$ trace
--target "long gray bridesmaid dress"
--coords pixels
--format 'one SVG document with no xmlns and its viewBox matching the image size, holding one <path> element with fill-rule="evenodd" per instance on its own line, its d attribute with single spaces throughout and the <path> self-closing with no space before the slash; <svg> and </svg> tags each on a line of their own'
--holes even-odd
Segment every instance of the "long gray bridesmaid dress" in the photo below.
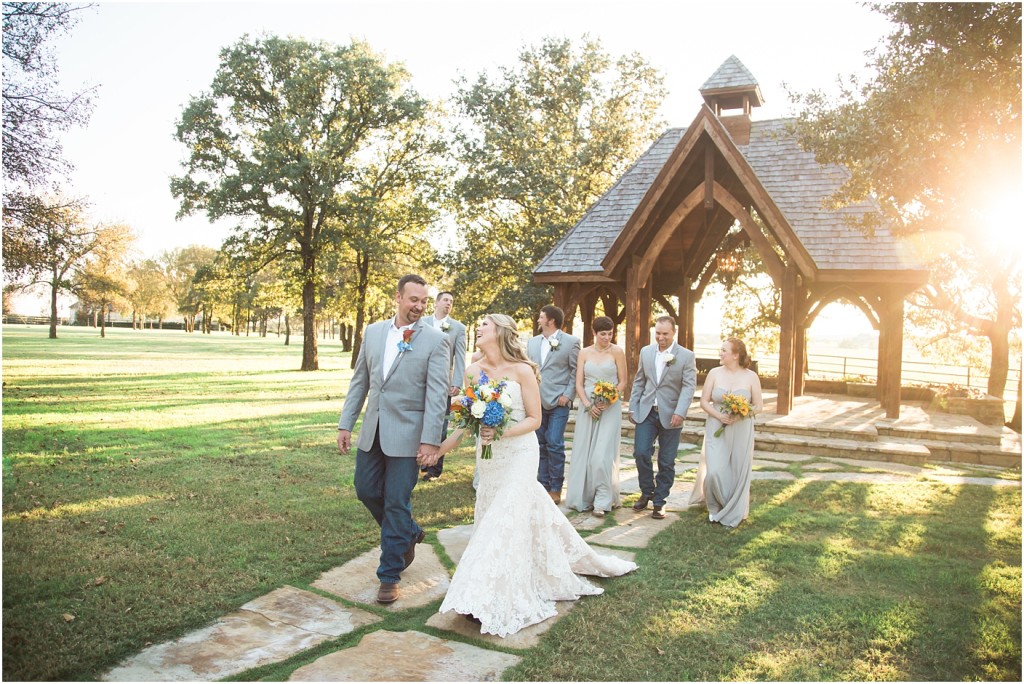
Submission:
<svg viewBox="0 0 1024 684">
<path fill-rule="evenodd" d="M 713 434 L 723 424 L 709 415 L 705 425 L 703 446 L 694 487 L 689 504 L 705 504 L 711 520 L 734 528 L 749 515 L 749 491 L 751 478 L 754 442 L 754 421 L 752 417 L 743 419 L 725 427 L 723 434 L 719 438 Z M 741 395 L 751 401 L 750 390 L 731 390 L 715 387 L 712 394 L 712 401 L 718 406 L 726 393 Z"/>
<path fill-rule="evenodd" d="M 622 419 L 621 400 L 606 408 L 599 419 L 594 420 L 581 402 L 577 411 L 567 485 L 567 493 L 564 502 L 567 507 L 582 511 L 593 508 L 608 511 L 622 504 L 619 489 L 619 451 Z M 584 367 L 584 388 L 587 394 L 586 402 L 590 403 L 596 383 L 602 380 L 618 385 L 617 368 L 614 359 L 597 363 L 588 360 Z"/>
</svg>

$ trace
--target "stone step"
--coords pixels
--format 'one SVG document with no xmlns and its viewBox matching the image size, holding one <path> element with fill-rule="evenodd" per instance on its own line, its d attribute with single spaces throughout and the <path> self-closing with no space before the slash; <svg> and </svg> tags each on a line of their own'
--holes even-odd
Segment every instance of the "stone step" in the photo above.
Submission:
<svg viewBox="0 0 1024 684">
<path fill-rule="evenodd" d="M 917 464 L 925 463 L 933 459 L 930 451 L 925 445 L 889 440 L 871 442 L 849 439 L 832 439 L 808 440 L 801 436 L 765 433 L 755 435 L 755 449 L 766 452 L 783 452 L 795 454 L 807 454 L 823 457 L 853 458 L 869 460 Z"/>
<path fill-rule="evenodd" d="M 964 430 L 951 430 L 933 429 L 925 430 L 920 428 L 906 427 L 880 422 L 876 424 L 876 429 L 879 436 L 895 439 L 926 440 L 954 443 L 966 443 L 974 445 L 984 444 L 998 447 L 1001 443 L 1001 436 L 998 431 L 992 429 L 976 430 L 969 426 Z"/>
</svg>

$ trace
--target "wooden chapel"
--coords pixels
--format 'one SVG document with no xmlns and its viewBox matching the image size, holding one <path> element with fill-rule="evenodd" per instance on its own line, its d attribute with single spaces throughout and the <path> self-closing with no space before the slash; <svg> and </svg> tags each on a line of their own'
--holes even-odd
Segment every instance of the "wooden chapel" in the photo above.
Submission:
<svg viewBox="0 0 1024 684">
<path fill-rule="evenodd" d="M 926 283 L 928 272 L 883 225 L 869 237 L 853 223 L 876 207 L 868 203 L 830 209 L 824 202 L 849 176 L 843 167 L 821 164 L 799 146 L 785 119 L 754 121 L 751 110 L 764 104 L 758 83 L 736 56 L 730 56 L 700 88 L 704 103 L 689 127 L 668 129 L 585 214 L 535 267 L 534 281 L 554 285 L 554 303 L 565 311 L 567 329 L 579 310 L 589 345 L 597 301 L 618 325 L 625 321 L 625 348 L 630 376 L 635 373 L 639 349 L 650 342 L 651 306 L 655 300 L 679 321 L 678 343 L 694 348 L 694 308 L 717 271 L 728 267 L 740 245 L 753 245 L 782 296 L 777 413 L 788 415 L 794 398 L 803 392 L 807 329 L 824 306 L 842 298 L 858 307 L 878 331 L 878 398 L 888 417 L 899 417 L 905 296 Z M 669 299 L 677 296 L 678 310 Z"/>
</svg>

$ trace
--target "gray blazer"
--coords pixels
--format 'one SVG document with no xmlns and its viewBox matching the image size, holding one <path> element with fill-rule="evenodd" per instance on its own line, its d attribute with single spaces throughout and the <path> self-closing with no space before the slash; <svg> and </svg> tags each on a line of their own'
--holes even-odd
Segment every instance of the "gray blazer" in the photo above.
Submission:
<svg viewBox="0 0 1024 684">
<path fill-rule="evenodd" d="M 446 333 L 449 339 L 449 345 L 451 352 L 451 373 L 450 386 L 462 388 L 466 383 L 465 375 L 467 338 L 465 325 L 449 317 L 450 326 Z M 423 318 L 424 323 L 435 328 L 438 320 L 431 315 Z"/>
<path fill-rule="evenodd" d="M 540 389 L 543 409 L 548 410 L 557 407 L 559 396 L 565 396 L 571 402 L 576 398 L 576 370 L 577 358 L 581 348 L 580 339 L 558 329 L 553 335 L 559 339 L 559 348 L 549 350 L 544 364 L 541 365 L 541 346 L 546 343 L 542 334 L 530 339 L 527 346 L 528 357 L 539 365 L 541 377 Z"/>
<path fill-rule="evenodd" d="M 660 383 L 656 382 L 656 362 L 657 344 L 649 344 L 640 350 L 638 367 L 631 391 L 629 409 L 634 421 L 638 423 L 645 421 L 657 401 L 660 422 L 664 428 L 671 428 L 671 419 L 673 414 L 685 418 L 693 398 L 696 386 L 696 373 L 695 354 L 674 341 L 670 350 L 675 359 L 674 363 L 666 367 Z"/>
<path fill-rule="evenodd" d="M 417 320 L 410 342 L 412 349 L 398 354 L 385 381 L 382 364 L 388 327 L 392 325 L 393 318 L 367 326 L 337 428 L 351 431 L 367 399 L 366 410 L 357 444 L 358 448 L 369 452 L 379 428 L 381 448 L 386 455 L 394 457 L 415 457 L 420 444 L 439 445 L 442 426 L 449 400 L 450 355 L 447 335 Z"/>
</svg>

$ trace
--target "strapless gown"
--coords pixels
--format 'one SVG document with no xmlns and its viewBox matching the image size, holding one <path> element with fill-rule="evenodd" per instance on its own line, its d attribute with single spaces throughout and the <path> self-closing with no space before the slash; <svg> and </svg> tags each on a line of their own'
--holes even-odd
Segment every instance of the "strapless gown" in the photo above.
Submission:
<svg viewBox="0 0 1024 684">
<path fill-rule="evenodd" d="M 492 444 L 492 459 L 481 459 L 478 440 L 476 468 L 480 476 L 477 492 L 473 534 L 459 562 L 440 611 L 473 615 L 481 621 L 481 632 L 504 637 L 556 615 L 555 601 L 575 600 L 584 595 L 598 595 L 604 591 L 578 575 L 607 577 L 623 575 L 637 568 L 637 564 L 614 556 L 598 554 L 581 538 L 536 478 L 539 458 L 539 449 L 535 431 L 523 435 L 500 439 Z M 506 390 L 513 401 L 512 421 L 525 418 L 520 386 L 514 381 L 509 381 Z"/>
</svg>

